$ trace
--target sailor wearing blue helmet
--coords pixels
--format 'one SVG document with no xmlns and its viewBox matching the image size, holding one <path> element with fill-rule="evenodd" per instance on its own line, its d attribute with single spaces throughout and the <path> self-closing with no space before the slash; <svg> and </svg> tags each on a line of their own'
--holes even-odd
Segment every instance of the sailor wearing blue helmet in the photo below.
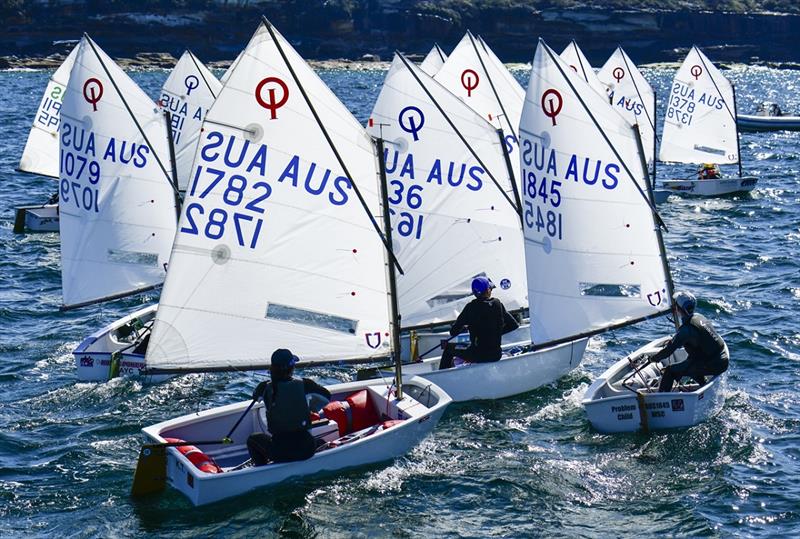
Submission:
<svg viewBox="0 0 800 539">
<path fill-rule="evenodd" d="M 465 361 L 471 363 L 496 362 L 502 357 L 501 342 L 502 335 L 518 328 L 520 324 L 508 313 L 500 300 L 492 297 L 492 291 L 495 287 L 494 283 L 486 276 L 479 276 L 473 279 L 471 286 L 475 298 L 466 305 L 450 329 L 450 335 L 455 336 L 468 328 L 470 336 L 470 345 L 464 350 L 456 350 L 456 345 L 448 344 L 445 348 L 440 363 L 440 369 L 453 367 L 453 359 L 456 354 Z"/>
<path fill-rule="evenodd" d="M 682 323 L 675 335 L 664 348 L 649 358 L 650 363 L 660 361 L 672 355 L 678 348 L 683 347 L 687 353 L 687 359 L 683 362 L 667 366 L 664 370 L 658 391 L 671 392 L 674 381 L 686 376 L 691 378 L 701 386 L 706 384 L 705 376 L 722 374 L 728 369 L 729 359 L 728 352 L 723 340 L 705 317 L 695 312 L 697 300 L 690 292 L 676 292 L 673 298 L 681 318 Z"/>
</svg>

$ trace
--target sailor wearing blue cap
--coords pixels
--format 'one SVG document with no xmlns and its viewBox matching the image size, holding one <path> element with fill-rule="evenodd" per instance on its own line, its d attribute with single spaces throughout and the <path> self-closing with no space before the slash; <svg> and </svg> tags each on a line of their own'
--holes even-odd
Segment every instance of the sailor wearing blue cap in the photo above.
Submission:
<svg viewBox="0 0 800 539">
<path fill-rule="evenodd" d="M 453 358 L 456 354 L 466 362 L 475 363 L 492 362 L 497 361 L 502 357 L 501 342 L 502 335 L 518 328 L 519 324 L 506 310 L 501 301 L 492 297 L 492 291 L 495 287 L 494 283 L 486 276 L 479 276 L 473 279 L 471 287 L 475 298 L 466 305 L 450 329 L 450 336 L 456 336 L 467 328 L 470 334 L 470 345 L 464 350 L 456 350 L 456 345 L 448 344 L 445 348 L 440 363 L 440 369 L 453 367 Z"/>
</svg>

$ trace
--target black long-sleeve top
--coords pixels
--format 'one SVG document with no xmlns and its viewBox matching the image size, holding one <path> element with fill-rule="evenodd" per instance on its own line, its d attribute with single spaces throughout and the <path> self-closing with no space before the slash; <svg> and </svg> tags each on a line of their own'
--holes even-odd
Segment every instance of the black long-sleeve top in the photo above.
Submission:
<svg viewBox="0 0 800 539">
<path fill-rule="evenodd" d="M 471 343 L 477 355 L 488 360 L 499 359 L 502 354 L 501 349 L 501 339 L 502 335 L 518 328 L 519 325 L 512 315 L 507 312 L 501 301 L 495 298 L 476 298 L 466 305 L 450 329 L 450 335 L 455 336 L 462 332 L 466 325 L 469 329 Z"/>
</svg>

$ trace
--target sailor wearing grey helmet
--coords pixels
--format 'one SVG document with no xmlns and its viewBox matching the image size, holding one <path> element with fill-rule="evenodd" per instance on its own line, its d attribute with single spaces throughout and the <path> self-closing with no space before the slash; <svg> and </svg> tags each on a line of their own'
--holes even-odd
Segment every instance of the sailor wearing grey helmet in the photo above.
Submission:
<svg viewBox="0 0 800 539">
<path fill-rule="evenodd" d="M 649 358 L 650 363 L 660 361 L 668 357 L 681 347 L 687 351 L 687 359 L 683 362 L 667 366 L 664 370 L 659 388 L 661 392 L 671 392 L 674 381 L 686 376 L 690 377 L 701 386 L 705 385 L 705 376 L 722 374 L 728 369 L 729 361 L 727 349 L 723 340 L 705 317 L 695 312 L 697 300 L 690 292 L 676 292 L 673 297 L 682 322 L 676 334 L 664 348 Z"/>
<path fill-rule="evenodd" d="M 479 276 L 474 278 L 471 284 L 472 291 L 475 298 L 465 306 L 450 329 L 450 335 L 455 336 L 468 328 L 470 335 L 470 345 L 464 350 L 456 351 L 456 345 L 450 344 L 446 345 L 440 362 L 440 369 L 452 367 L 455 353 L 467 362 L 477 363 L 498 361 L 501 357 L 501 339 L 502 335 L 518 328 L 519 324 L 512 315 L 507 312 L 501 301 L 496 298 L 491 297 L 495 285 L 488 277 Z"/>
<path fill-rule="evenodd" d="M 271 356 L 270 369 L 271 379 L 260 383 L 253 392 L 253 401 L 263 399 L 266 410 L 268 433 L 251 434 L 247 441 L 247 446 L 254 463 L 259 466 L 271 462 L 284 462 L 309 459 L 315 453 L 316 444 L 309 431 L 311 427 L 310 409 L 307 396 L 312 394 L 319 395 L 323 401 L 329 401 L 332 395 L 326 388 L 307 378 L 293 377 L 294 366 L 300 361 L 289 349 L 276 349 Z"/>
</svg>

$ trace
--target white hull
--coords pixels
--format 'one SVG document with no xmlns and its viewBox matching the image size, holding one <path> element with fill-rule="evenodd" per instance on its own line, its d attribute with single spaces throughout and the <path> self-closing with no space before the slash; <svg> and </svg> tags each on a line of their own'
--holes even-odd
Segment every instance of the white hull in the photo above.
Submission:
<svg viewBox="0 0 800 539">
<path fill-rule="evenodd" d="M 417 375 L 433 382 L 440 387 L 456 402 L 491 399 L 500 399 L 527 392 L 553 382 L 578 366 L 582 360 L 588 339 L 583 339 L 532 352 L 512 353 L 496 362 L 469 364 L 441 370 L 438 369 L 440 358 L 427 358 L 418 363 L 404 364 L 403 373 L 409 375 Z M 503 347 L 511 350 L 527 343 L 523 343 Z"/>
<path fill-rule="evenodd" d="M 85 339 L 73 352 L 78 380 L 82 382 L 108 381 L 111 377 L 111 361 L 113 352 L 122 351 L 120 363 L 119 376 L 142 376 L 141 371 L 145 366 L 143 353 L 134 353 L 135 343 L 138 337 L 143 335 L 142 330 L 136 330 L 131 327 L 134 320 L 138 319 L 138 326 L 142 326 L 152 321 L 156 313 L 157 303 L 141 309 L 102 328 Z M 158 382 L 168 378 L 168 375 L 144 376 L 145 382 Z"/>
<path fill-rule="evenodd" d="M 418 354 L 422 354 L 440 345 L 441 340 L 450 338 L 449 327 L 438 331 L 417 331 Z M 504 345 L 518 343 L 530 340 L 530 327 L 529 322 L 527 319 L 515 330 L 502 336 L 502 341 Z M 404 332 L 401 336 L 401 358 L 404 363 L 411 362 L 410 351 L 410 336 L 408 332 Z M 469 333 L 464 333 L 453 338 L 450 342 L 457 343 L 469 343 Z M 432 354 L 438 354 L 435 350 Z"/>
<path fill-rule="evenodd" d="M 660 369 L 652 364 L 642 369 L 641 376 L 632 374 L 629 358 L 635 361 L 643 355 L 657 352 L 670 338 L 666 337 L 650 343 L 617 362 L 602 374 L 588 389 L 582 402 L 589 421 L 595 429 L 603 433 L 632 432 L 640 430 L 658 430 L 693 426 L 716 414 L 722 406 L 724 398 L 722 390 L 723 376 L 712 377 L 702 388 L 694 384 L 685 387 L 694 391 L 656 392 L 660 378 Z M 685 351 L 680 350 L 663 363 L 676 363 L 685 360 Z M 643 399 L 645 415 L 641 415 L 639 393 Z M 629 379 L 626 388 L 625 379 Z"/>
<path fill-rule="evenodd" d="M 335 399 L 342 399 L 352 392 L 367 388 L 378 410 L 394 419 L 404 418 L 402 423 L 339 446 L 318 451 L 312 458 L 303 461 L 234 469 L 249 459 L 246 443 L 249 434 L 267 431 L 262 402 L 254 407 L 231 435 L 233 445 L 196 445 L 206 454 L 214 458 L 224 471 L 217 474 L 202 472 L 174 447 L 167 450 L 167 483 L 185 495 L 196 505 L 207 504 L 281 482 L 293 477 L 302 477 L 326 471 L 334 471 L 389 460 L 407 453 L 433 429 L 452 399 L 434 384 L 414 377 L 406 382 L 404 400 L 398 401 L 383 383 L 376 380 L 346 383 L 328 386 Z M 245 401 L 204 411 L 170 420 L 141 429 L 148 442 L 163 443 L 166 438 L 177 438 L 188 441 L 222 439 L 245 411 L 250 402 Z"/>
<path fill-rule="evenodd" d="M 686 196 L 700 196 L 709 197 L 725 195 L 740 192 L 748 192 L 753 190 L 756 186 L 758 178 L 751 176 L 744 176 L 743 177 L 695 180 L 665 180 L 661 182 L 661 188 L 674 194 L 678 194 Z"/>
<path fill-rule="evenodd" d="M 14 231 L 15 233 L 32 232 L 59 232 L 59 221 L 58 204 L 45 204 L 39 205 L 24 206 L 16 208 Z"/>
</svg>

